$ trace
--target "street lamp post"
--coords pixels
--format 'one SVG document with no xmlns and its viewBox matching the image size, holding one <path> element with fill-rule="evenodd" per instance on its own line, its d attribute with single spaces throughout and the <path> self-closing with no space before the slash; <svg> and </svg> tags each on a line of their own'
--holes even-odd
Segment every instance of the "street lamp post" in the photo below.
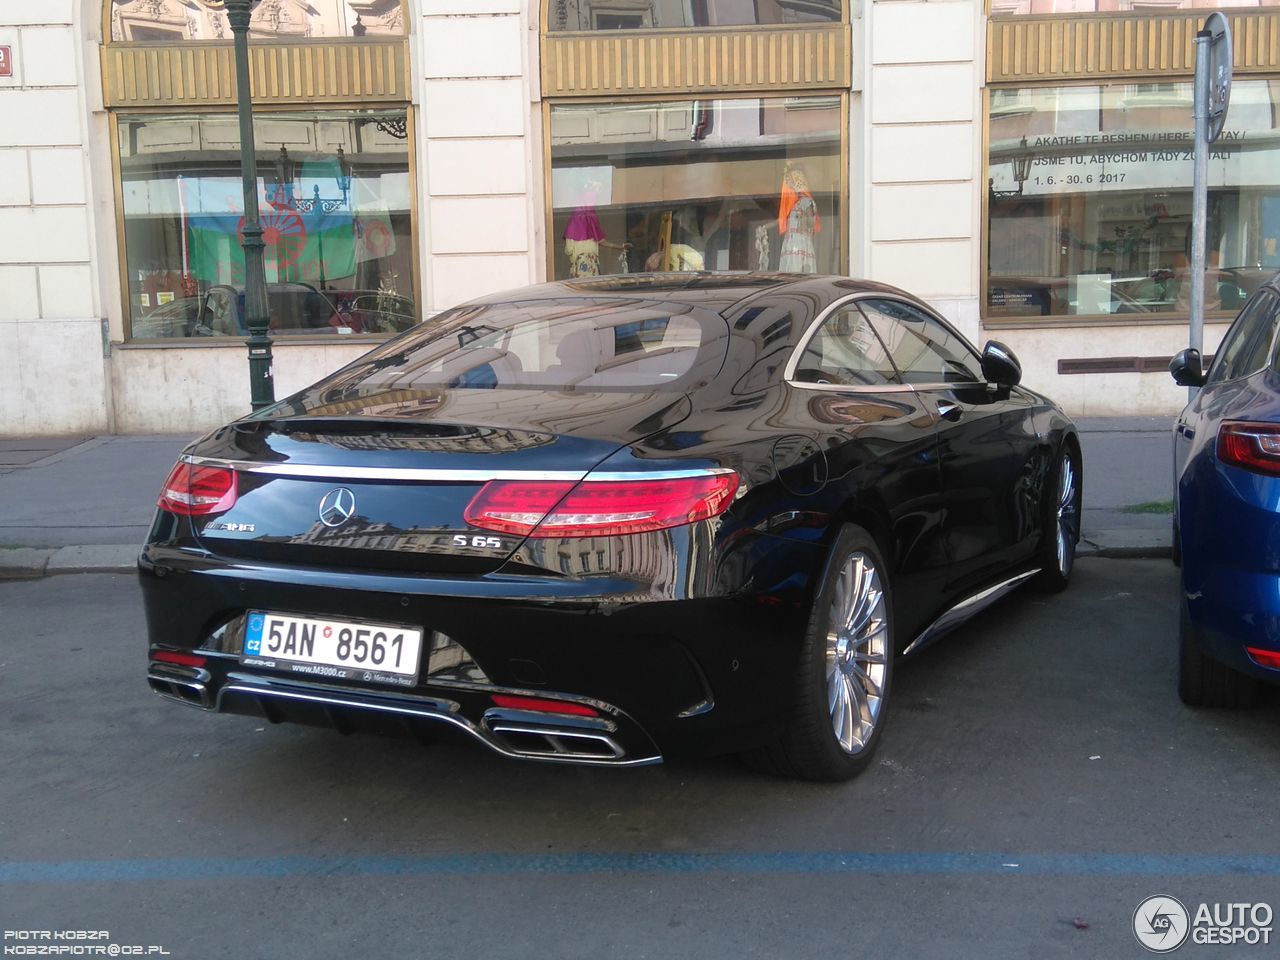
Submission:
<svg viewBox="0 0 1280 960">
<path fill-rule="evenodd" d="M 252 407 L 255 411 L 274 403 L 272 340 L 266 335 L 270 321 L 263 256 L 264 242 L 259 212 L 255 138 L 253 124 L 248 51 L 248 36 L 251 14 L 258 0 L 226 0 L 225 7 L 234 39 L 244 208 L 243 238 L 245 291 L 244 302 L 245 321 L 249 334 L 246 344 L 248 351 Z"/>
</svg>

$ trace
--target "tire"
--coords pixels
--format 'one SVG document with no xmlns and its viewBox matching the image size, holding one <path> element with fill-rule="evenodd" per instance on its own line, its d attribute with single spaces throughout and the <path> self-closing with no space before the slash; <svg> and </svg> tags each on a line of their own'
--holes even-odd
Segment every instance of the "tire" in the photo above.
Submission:
<svg viewBox="0 0 1280 960">
<path fill-rule="evenodd" d="M 891 591 L 887 568 L 874 538 L 860 526 L 844 525 L 830 550 L 810 612 L 793 682 L 791 714 L 777 742 L 743 755 L 750 767 L 774 775 L 814 781 L 836 782 L 853 778 L 870 763 L 884 728 L 895 654 Z M 845 630 L 834 629 L 842 621 L 851 625 Z"/>
<path fill-rule="evenodd" d="M 1233 709 L 1252 706 L 1258 699 L 1260 688 L 1258 681 L 1229 667 L 1204 653 L 1196 639 L 1194 626 L 1190 620 L 1185 597 L 1180 605 L 1178 694 L 1183 703 L 1192 707 Z"/>
<path fill-rule="evenodd" d="M 1043 523 L 1045 542 L 1041 558 L 1042 568 L 1035 581 L 1041 589 L 1050 592 L 1061 592 L 1069 585 L 1081 528 L 1081 475 L 1079 455 L 1070 444 L 1064 443 L 1058 453 L 1056 469 L 1052 472 L 1046 492 Z"/>
</svg>

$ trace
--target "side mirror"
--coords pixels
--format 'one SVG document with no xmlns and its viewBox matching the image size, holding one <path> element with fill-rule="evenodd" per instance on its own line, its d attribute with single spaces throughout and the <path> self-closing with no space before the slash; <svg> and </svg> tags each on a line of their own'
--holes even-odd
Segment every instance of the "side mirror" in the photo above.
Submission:
<svg viewBox="0 0 1280 960">
<path fill-rule="evenodd" d="M 1007 346 L 997 341 L 991 340 L 985 345 L 981 359 L 982 373 L 987 380 L 1005 387 L 1012 387 L 1020 382 L 1022 375 L 1022 368 L 1013 351 Z"/>
<path fill-rule="evenodd" d="M 1202 387 L 1206 380 L 1206 374 L 1203 368 L 1203 361 L 1200 352 L 1190 347 L 1179 352 L 1170 362 L 1169 371 L 1177 385 L 1191 387 Z"/>
</svg>

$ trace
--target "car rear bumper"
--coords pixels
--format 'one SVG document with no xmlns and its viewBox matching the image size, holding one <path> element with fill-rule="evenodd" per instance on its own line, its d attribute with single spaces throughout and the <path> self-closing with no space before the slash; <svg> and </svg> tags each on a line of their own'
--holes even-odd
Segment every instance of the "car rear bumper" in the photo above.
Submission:
<svg viewBox="0 0 1280 960">
<path fill-rule="evenodd" d="M 1182 583 L 1188 612 L 1199 646 L 1208 655 L 1239 672 L 1267 681 L 1280 682 L 1280 671 L 1261 665 L 1248 653 L 1249 649 L 1280 653 L 1280 510 L 1280 479 L 1250 472 L 1218 461 L 1209 438 L 1200 453 L 1191 460 L 1178 485 L 1178 528 L 1181 539 Z"/>
<path fill-rule="evenodd" d="M 1280 670 L 1261 665 L 1249 653 L 1250 649 L 1280 654 L 1280 574 L 1250 571 L 1218 565 L 1203 572 L 1202 589 L 1187 594 L 1187 609 L 1199 645 L 1205 653 L 1238 671 L 1268 681 L 1280 683 Z"/>
<path fill-rule="evenodd" d="M 591 703 L 602 715 L 591 717 L 499 708 L 489 699 L 494 691 L 520 695 L 529 691 L 489 688 L 472 690 L 436 688 L 431 695 L 421 692 L 409 695 L 288 681 L 241 671 L 236 656 L 212 655 L 204 668 L 184 668 L 153 660 L 148 669 L 148 684 L 160 696 L 209 711 L 259 717 L 271 723 L 291 722 L 331 728 L 345 734 L 361 732 L 410 736 L 430 741 L 440 734 L 457 733 L 507 757 L 591 765 L 632 766 L 658 763 L 662 758 L 653 742 L 632 719 L 605 704 Z M 561 697 L 566 704 L 589 704 L 584 698 Z"/>
<path fill-rule="evenodd" d="M 443 731 L 460 734 L 506 756 L 607 765 L 651 764 L 666 756 L 726 752 L 768 742 L 786 713 L 795 659 L 807 612 L 803 576 L 787 587 L 760 595 L 648 601 L 632 584 L 537 577 L 430 577 L 275 566 L 216 558 L 197 551 L 152 544 L 144 550 L 139 566 L 152 652 L 148 680 L 155 692 L 201 709 L 332 727 L 340 731 L 394 733 L 430 737 Z M 439 673 L 425 660 L 416 686 L 391 688 L 357 681 L 305 678 L 240 662 L 244 615 L 253 609 L 422 626 L 430 638 L 459 646 L 477 666 L 479 679 Z M 597 718 L 499 708 L 492 699 L 497 694 L 551 698 L 593 707 Z M 193 653 L 206 660 L 198 667 L 156 661 L 161 651 Z"/>
</svg>

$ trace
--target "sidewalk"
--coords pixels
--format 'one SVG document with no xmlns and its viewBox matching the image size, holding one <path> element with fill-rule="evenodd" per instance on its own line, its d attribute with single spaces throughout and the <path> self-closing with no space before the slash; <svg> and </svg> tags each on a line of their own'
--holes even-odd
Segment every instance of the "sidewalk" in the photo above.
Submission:
<svg viewBox="0 0 1280 960">
<path fill-rule="evenodd" d="M 0 440 L 0 579 L 77 572 L 132 572 L 140 546 L 149 529 L 160 485 L 190 437 L 169 435 Z M 1127 556 L 1164 556 L 1170 551 L 1170 517 L 1166 506 L 1172 498 L 1170 418 L 1089 418 L 1079 420 L 1084 460 L 1084 526 L 1080 555 Z"/>
</svg>

